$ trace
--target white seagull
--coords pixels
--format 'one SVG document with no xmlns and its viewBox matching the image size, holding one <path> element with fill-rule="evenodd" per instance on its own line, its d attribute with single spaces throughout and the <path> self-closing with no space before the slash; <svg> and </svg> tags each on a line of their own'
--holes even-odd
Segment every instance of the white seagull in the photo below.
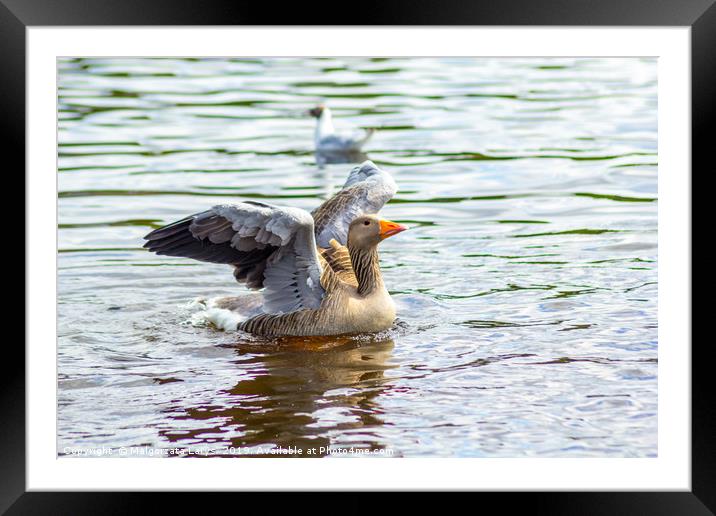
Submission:
<svg viewBox="0 0 716 516">
<path fill-rule="evenodd" d="M 315 133 L 315 144 L 316 152 L 323 153 L 350 153 L 359 152 L 364 144 L 370 139 L 375 131 L 373 128 L 366 129 L 363 134 L 352 136 L 345 136 L 337 135 L 332 120 L 332 115 L 330 109 L 324 104 L 320 104 L 307 112 L 308 114 L 316 118 L 317 122 Z"/>
</svg>

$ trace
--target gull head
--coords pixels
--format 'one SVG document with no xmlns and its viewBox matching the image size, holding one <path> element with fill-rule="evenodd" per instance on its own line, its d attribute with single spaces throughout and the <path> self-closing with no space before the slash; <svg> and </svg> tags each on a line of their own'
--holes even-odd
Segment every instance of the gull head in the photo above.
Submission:
<svg viewBox="0 0 716 516">
<path fill-rule="evenodd" d="M 315 118 L 320 118 L 325 110 L 327 109 L 325 105 L 326 104 L 320 104 L 315 107 L 307 111 L 307 115 L 311 116 Z"/>
</svg>

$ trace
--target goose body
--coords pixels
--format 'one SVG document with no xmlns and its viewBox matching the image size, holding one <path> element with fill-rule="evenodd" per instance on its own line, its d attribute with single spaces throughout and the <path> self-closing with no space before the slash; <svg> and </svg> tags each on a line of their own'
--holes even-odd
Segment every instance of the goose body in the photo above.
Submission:
<svg viewBox="0 0 716 516">
<path fill-rule="evenodd" d="M 322 104 L 308 111 L 309 114 L 317 119 L 314 137 L 315 148 L 318 153 L 352 153 L 359 152 L 362 148 L 364 144 L 368 142 L 374 133 L 374 129 L 368 129 L 362 134 L 354 135 L 350 136 L 337 134 L 333 123 L 331 110 L 326 106 Z"/>
<path fill-rule="evenodd" d="M 375 250 L 354 249 L 352 253 L 348 248 L 339 244 L 336 240 L 331 240 L 331 249 L 320 251 L 320 260 L 324 267 L 320 282 L 325 294 L 318 308 L 293 311 L 286 314 L 263 314 L 250 319 L 241 324 L 238 328 L 250 333 L 268 336 L 297 335 L 307 336 L 378 332 L 390 328 L 396 316 L 395 306 L 382 280 L 378 263 L 378 256 Z M 356 218 L 357 225 L 369 220 L 372 224 L 401 226 L 369 216 Z M 354 272 L 353 262 L 359 273 Z"/>
<path fill-rule="evenodd" d="M 367 161 L 352 170 L 342 189 L 310 214 L 304 210 L 278 207 L 250 201 L 231 205 L 219 205 L 156 230 L 147 235 L 145 247 L 160 255 L 188 257 L 210 262 L 232 264 L 236 280 L 253 289 L 263 289 L 262 313 L 239 324 L 238 328 L 249 333 L 266 336 L 314 336 L 383 331 L 390 328 L 396 316 L 394 304 L 384 284 L 380 270 L 377 246 L 384 239 L 407 229 L 399 224 L 380 219 L 375 215 L 397 190 L 391 176 Z"/>
</svg>

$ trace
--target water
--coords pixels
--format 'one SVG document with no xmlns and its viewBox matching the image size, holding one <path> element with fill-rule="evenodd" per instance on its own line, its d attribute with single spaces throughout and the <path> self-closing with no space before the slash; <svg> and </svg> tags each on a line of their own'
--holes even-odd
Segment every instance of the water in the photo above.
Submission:
<svg viewBox="0 0 716 516">
<path fill-rule="evenodd" d="M 73 448 L 120 447 L 178 448 L 187 453 L 263 453 L 274 447 L 351 449 L 395 456 L 524 457 L 640 457 L 657 455 L 657 139 L 656 63 L 655 59 L 300 59 L 65 59 L 59 65 L 59 239 L 58 454 L 65 455 Z M 225 266 L 151 255 L 141 249 L 143 235 L 155 228 L 216 204 L 245 198 L 312 209 L 341 185 L 352 164 L 331 164 L 319 169 L 312 154 L 314 121 L 300 114 L 323 98 L 332 107 L 337 128 L 380 127 L 367 149 L 368 156 L 395 177 L 400 191 L 382 214 L 412 228 L 380 245 L 385 280 L 398 305 L 399 321 L 394 329 L 376 337 L 265 342 L 191 323 L 193 298 L 243 294 Z"/>
</svg>

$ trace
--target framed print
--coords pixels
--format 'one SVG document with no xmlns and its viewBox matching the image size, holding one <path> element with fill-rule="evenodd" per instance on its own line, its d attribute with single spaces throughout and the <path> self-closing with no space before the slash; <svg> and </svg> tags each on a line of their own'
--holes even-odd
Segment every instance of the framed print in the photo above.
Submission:
<svg viewBox="0 0 716 516">
<path fill-rule="evenodd" d="M 709 514 L 714 510 L 713 424 L 707 392 L 705 350 L 691 339 L 691 170 L 706 161 L 706 126 L 713 112 L 716 8 L 710 1 L 579 5 L 509 2 L 509 10 L 477 4 L 405 9 L 396 1 L 341 25 L 300 14 L 214 3 L 198 6 L 153 1 L 140 8 L 111 2 L 2 2 L 3 102 L 10 151 L 26 171 L 26 349 L 6 376 L 3 505 L 8 514 L 59 512 L 125 512 L 176 503 L 133 491 L 345 491 L 355 505 L 362 491 L 471 491 L 509 505 L 528 504 L 550 514 L 592 513 Z"/>
</svg>

